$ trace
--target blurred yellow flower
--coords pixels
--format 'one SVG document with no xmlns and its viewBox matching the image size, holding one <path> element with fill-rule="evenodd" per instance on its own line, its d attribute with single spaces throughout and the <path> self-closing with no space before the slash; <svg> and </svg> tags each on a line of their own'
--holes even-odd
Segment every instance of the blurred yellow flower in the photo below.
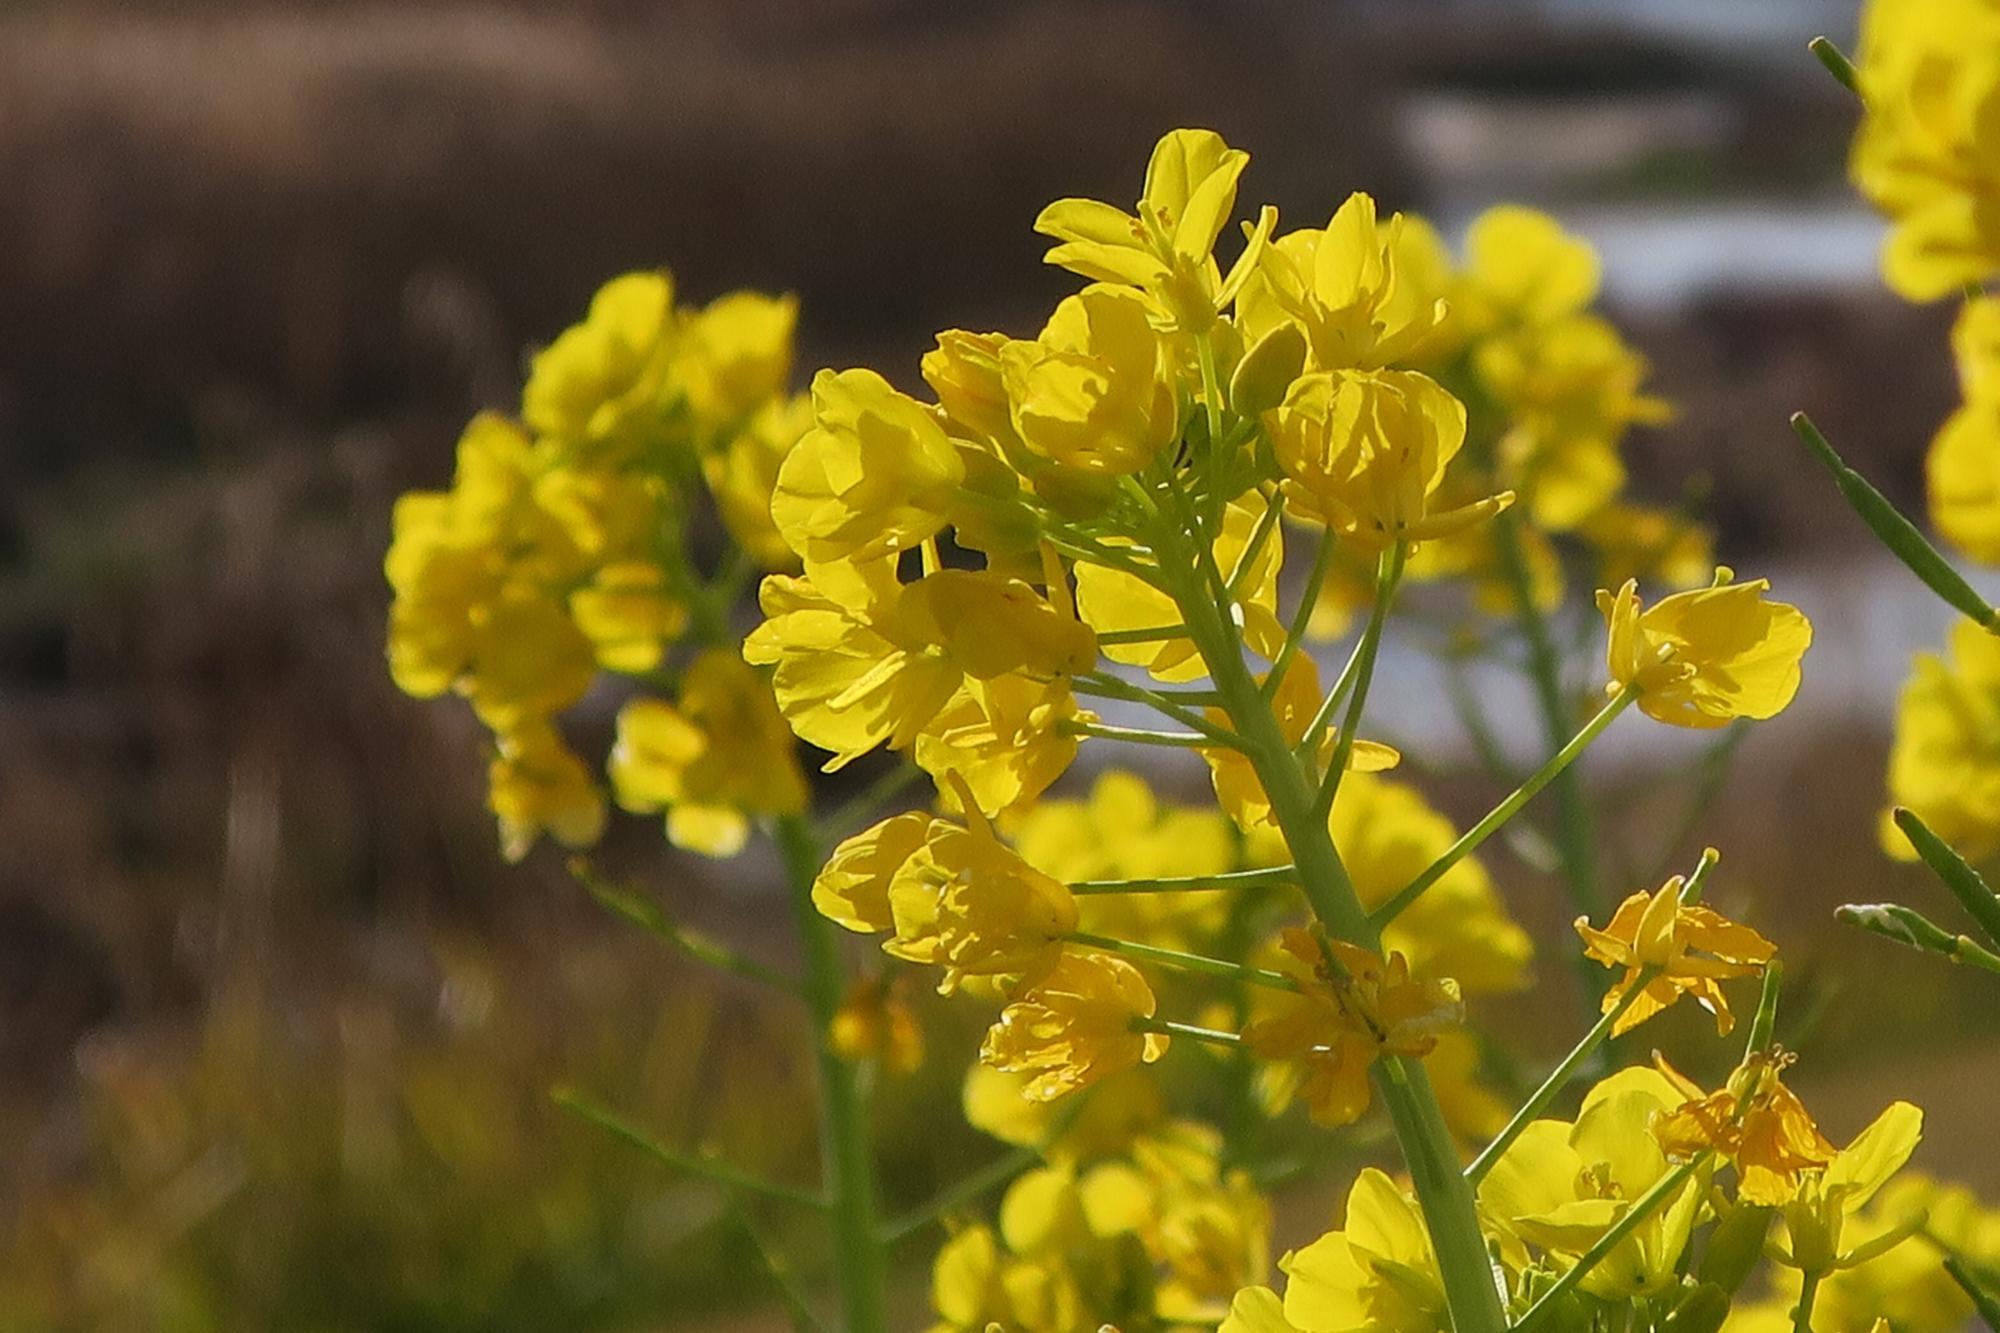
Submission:
<svg viewBox="0 0 2000 1333">
<path fill-rule="evenodd" d="M 586 455 L 598 451 L 627 452 L 659 427 L 665 412 L 676 326 L 672 275 L 662 271 L 630 273 L 608 281 L 593 297 L 584 321 L 567 329 L 533 358 L 522 397 L 522 417 L 533 431 Z"/>
<path fill-rule="evenodd" d="M 786 391 L 790 379 L 793 337 L 797 316 L 797 299 L 789 295 L 775 297 L 752 291 L 734 291 L 716 299 L 683 320 L 672 370 L 692 412 L 714 423 L 738 422 Z"/>
<path fill-rule="evenodd" d="M 602 834 L 607 818 L 606 800 L 588 768 L 547 721 L 534 720 L 500 734 L 489 770 L 489 805 L 499 824 L 502 852 L 509 861 L 521 861 L 544 832 L 566 847 L 581 848 L 594 844 Z"/>
<path fill-rule="evenodd" d="M 923 1033 L 914 1009 L 893 983 L 878 977 L 861 977 L 851 985 L 831 1020 L 828 1037 L 835 1051 L 848 1060 L 871 1060 L 896 1073 L 911 1073 L 922 1065 L 925 1052 Z"/>
<path fill-rule="evenodd" d="M 1094 285 L 1061 301 L 1037 339 L 1011 341 L 999 348 L 998 358 L 1015 434 L 1033 455 L 1084 474 L 1117 476 L 1139 471 L 1179 433 L 1177 402 L 1164 342 L 1151 326 L 1145 301 L 1134 293 L 1112 286 Z"/>
<path fill-rule="evenodd" d="M 1894 740 L 1888 763 L 1888 793 L 1891 804 L 1910 807 L 1937 835 L 1975 863 L 2000 850 L 2000 639 L 1968 621 L 1959 621 L 1951 631 L 1948 655 L 1919 654 L 1898 699 Z M 1881 823 L 1881 844 L 1890 854 L 1904 860 L 1916 860 L 1915 850 L 1885 813 Z"/>
</svg>

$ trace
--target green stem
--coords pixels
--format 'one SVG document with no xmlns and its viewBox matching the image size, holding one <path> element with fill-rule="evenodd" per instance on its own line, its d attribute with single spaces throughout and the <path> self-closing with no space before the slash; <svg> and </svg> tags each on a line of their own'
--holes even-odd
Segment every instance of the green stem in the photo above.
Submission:
<svg viewBox="0 0 2000 1333">
<path fill-rule="evenodd" d="M 1351 757 L 1377 659 L 1386 618 L 1400 582 L 1407 553 L 1406 544 L 1399 542 L 1384 553 L 1378 572 L 1378 589 L 1371 615 L 1358 648 L 1359 662 L 1346 715 L 1328 771 L 1324 776 L 1313 808 L 1314 818 L 1323 822 L 1331 809 Z"/>
<path fill-rule="evenodd" d="M 1160 747 L 1206 749 L 1214 748 L 1215 742 L 1197 732 L 1171 732 L 1123 727 L 1091 722 L 1070 721 L 1059 725 L 1059 729 L 1071 735 Z"/>
<path fill-rule="evenodd" d="M 1572 763 L 1638 696 L 1630 685 L 1622 687 L 1576 735 L 1570 738 L 1541 767 L 1464 834 L 1428 868 L 1371 913 L 1370 920 L 1377 929 L 1388 924 L 1451 869 L 1507 823 L 1529 800 L 1567 771 Z"/>
<path fill-rule="evenodd" d="M 1948 1253 L 1943 1260 L 1945 1271 L 1972 1302 L 1981 1320 L 1995 1333 L 2000 1333 L 2000 1298 L 1979 1283 L 1962 1257 L 1954 1253 Z"/>
<path fill-rule="evenodd" d="M 1561 679 L 1561 661 L 1544 616 L 1536 601 L 1522 536 L 1523 516 L 1514 508 L 1493 519 L 1497 549 L 1516 604 L 1518 622 L 1528 648 L 1528 662 L 1547 743 L 1552 752 L 1562 749 L 1572 723 Z M 1563 863 L 1564 877 L 1575 911 L 1595 915 L 1601 904 L 1596 880 L 1595 843 L 1592 814 L 1579 774 L 1560 772 L 1556 793 L 1559 811 L 1557 842 Z"/>
<path fill-rule="evenodd" d="M 1283 973 L 1196 954 L 1085 932 L 1072 932 L 1065 937 L 1069 942 L 1134 960 L 1146 961 L 1192 973 L 1293 992 L 1300 991 L 1299 983 Z"/>
<path fill-rule="evenodd" d="M 1297 875 L 1296 867 L 1288 865 L 1204 875 L 1076 881 L 1068 886 L 1073 895 L 1203 891 L 1265 886 L 1295 882 Z"/>
<path fill-rule="evenodd" d="M 1302 889 L 1324 927 L 1343 940 L 1378 950 L 1379 937 L 1365 913 L 1321 815 L 1315 818 L 1316 790 L 1293 753 L 1271 707 L 1245 664 L 1240 637 L 1205 587 L 1188 587 L 1183 581 L 1174 595 L 1230 717 L 1240 735 L 1294 860 Z M 1438 1257 L 1454 1333 L 1499 1333 L 1506 1323 L 1475 1208 L 1474 1192 L 1458 1170 L 1456 1150 L 1422 1066 L 1398 1057 L 1382 1061 L 1376 1073 Z"/>
<path fill-rule="evenodd" d="M 1891 817 L 1925 862 L 1947 887 L 1992 943 L 2000 947 L 2000 899 L 1974 867 L 1934 833 L 1915 812 L 1898 806 Z"/>
<path fill-rule="evenodd" d="M 734 1191 L 755 1194 L 814 1209 L 827 1209 L 828 1201 L 819 1195 L 784 1184 L 760 1178 L 727 1163 L 704 1155 L 686 1154 L 667 1147 L 633 1123 L 574 1089 L 556 1088 L 550 1096 L 556 1104 L 677 1171 L 707 1179 Z"/>
<path fill-rule="evenodd" d="M 811 1015 L 821 1103 L 820 1125 L 825 1189 L 831 1210 L 835 1266 L 840 1287 L 844 1324 L 849 1333 L 880 1333 L 888 1327 L 884 1255 L 878 1236 L 877 1205 L 866 1108 L 857 1066 L 843 1058 L 831 1045 L 831 1023 L 843 999 L 844 979 L 831 924 L 811 903 L 811 886 L 821 864 L 821 850 L 804 816 L 780 816 L 772 826 L 783 859 L 796 925 L 805 957 L 804 995 Z"/>
<path fill-rule="evenodd" d="M 794 997 L 802 995 L 801 987 L 794 979 L 738 953 L 706 935 L 679 925 L 654 903 L 615 887 L 601 878 L 585 858 L 577 857 L 570 862 L 571 873 L 592 897 L 609 912 L 645 930 L 688 957 L 716 969 Z"/>
<path fill-rule="evenodd" d="M 1330 567 L 1335 545 L 1331 529 L 1321 527 L 1316 549 L 1315 558 L 1300 594 L 1300 598 L 1279 653 L 1266 676 L 1262 689 L 1266 698 L 1274 696 L 1293 660 L 1300 650 Z"/>
<path fill-rule="evenodd" d="M 1798 1302 L 1794 1309 L 1792 1326 L 1795 1333 L 1811 1333 L 1811 1317 L 1822 1275 L 1817 1271 L 1809 1271 L 1802 1274 L 1802 1287 Z"/>
<path fill-rule="evenodd" d="M 1242 1046 L 1240 1034 L 1167 1020 L 1155 1018 L 1134 1017 L 1131 1024 L 1133 1030 L 1181 1037 L 1209 1044 L 1232 1047 Z"/>
<path fill-rule="evenodd" d="M 1042 1160 L 1038 1146 L 1024 1146 L 1002 1155 L 943 1189 L 929 1200 L 884 1224 L 880 1234 L 885 1243 L 894 1243 L 914 1233 L 948 1213 L 979 1198 Z"/>
<path fill-rule="evenodd" d="M 1711 1154 L 1706 1151 L 1663 1176 L 1644 1194 L 1566 1271 L 1534 1303 L 1512 1327 L 1512 1333 L 1529 1333 L 1551 1313 L 1557 1301 L 1585 1277 L 1663 1204 L 1677 1192 Z"/>
</svg>

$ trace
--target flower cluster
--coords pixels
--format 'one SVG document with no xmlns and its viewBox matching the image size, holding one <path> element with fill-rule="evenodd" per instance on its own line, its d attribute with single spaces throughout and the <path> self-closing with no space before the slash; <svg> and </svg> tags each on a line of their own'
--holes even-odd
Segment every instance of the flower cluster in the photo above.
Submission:
<svg viewBox="0 0 2000 1333">
<path fill-rule="evenodd" d="M 617 277 L 596 294 L 585 317 L 534 357 L 516 418 L 482 413 L 465 429 L 450 490 L 407 494 L 398 501 L 386 571 L 394 596 L 389 625 L 389 662 L 396 684 L 418 698 L 460 693 L 495 735 L 489 794 L 507 857 L 519 860 L 544 832 L 571 848 L 593 844 L 606 824 L 606 797 L 588 765 L 566 745 L 555 720 L 582 699 L 601 672 L 677 683 L 677 700 L 636 699 L 621 712 L 609 776 L 619 805 L 634 812 L 665 812 L 674 843 L 721 856 L 741 846 L 751 816 L 803 809 L 805 788 L 766 682 L 729 650 L 718 627 L 741 567 L 785 568 L 792 559 L 773 528 L 768 505 L 778 466 L 808 422 L 806 404 L 787 396 L 795 306 L 790 299 L 735 292 L 700 308 L 676 308 L 671 277 L 653 271 Z M 702 496 L 729 534 L 731 565 L 706 578 L 696 564 L 696 505 Z M 707 647 L 677 672 L 670 656 L 680 642 Z"/>
</svg>

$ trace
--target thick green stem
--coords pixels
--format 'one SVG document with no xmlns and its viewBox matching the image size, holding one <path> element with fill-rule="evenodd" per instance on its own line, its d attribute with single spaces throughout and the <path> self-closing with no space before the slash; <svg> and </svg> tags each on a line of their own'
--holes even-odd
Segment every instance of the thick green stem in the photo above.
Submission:
<svg viewBox="0 0 2000 1333">
<path fill-rule="evenodd" d="M 821 1104 L 820 1127 L 825 1192 L 830 1207 L 835 1263 L 847 1333 L 880 1333 L 888 1328 L 883 1247 L 880 1243 L 874 1173 L 860 1070 L 831 1047 L 830 1025 L 843 997 L 844 981 L 831 924 L 811 902 L 811 886 L 821 863 L 821 851 L 804 816 L 783 816 L 775 822 L 774 830 L 786 871 L 796 925 L 805 957 L 804 992 L 811 1017 Z"/>
<path fill-rule="evenodd" d="M 1552 754 L 1561 750 L 1571 734 L 1572 718 L 1561 680 L 1561 659 L 1535 595 L 1521 531 L 1523 517 L 1517 508 L 1494 519 L 1496 543 L 1516 604 L 1518 621 L 1528 649 L 1528 663 L 1547 744 Z M 1594 820 L 1579 773 L 1566 769 L 1556 775 L 1555 790 L 1559 811 L 1557 842 L 1563 865 L 1563 877 L 1576 911 L 1595 915 L 1601 906 L 1596 871 Z"/>
<path fill-rule="evenodd" d="M 1375 950 L 1380 943 L 1331 839 L 1323 812 L 1316 812 L 1317 786 L 1295 757 L 1270 706 L 1244 661 L 1240 640 L 1204 587 L 1182 585 L 1175 595 L 1228 714 L 1263 787 L 1294 860 L 1298 880 L 1320 922 L 1338 938 Z M 1497 1333 L 1506 1325 L 1474 1205 L 1473 1191 L 1459 1172 L 1456 1150 L 1422 1066 L 1400 1058 L 1385 1058 L 1375 1075 L 1409 1168 L 1438 1260 L 1455 1333 Z M 1190 537 L 1196 546 L 1203 540 L 1198 529 Z"/>
<path fill-rule="evenodd" d="M 1811 1333 L 1813 1309 L 1822 1274 L 1816 1271 L 1808 1271 L 1803 1274 L 1802 1288 L 1798 1302 L 1793 1311 L 1793 1333 Z"/>
</svg>

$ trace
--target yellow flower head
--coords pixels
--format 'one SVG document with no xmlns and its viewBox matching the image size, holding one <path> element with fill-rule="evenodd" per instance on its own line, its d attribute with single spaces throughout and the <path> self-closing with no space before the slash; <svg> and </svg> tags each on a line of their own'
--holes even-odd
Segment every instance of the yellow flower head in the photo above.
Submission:
<svg viewBox="0 0 2000 1333">
<path fill-rule="evenodd" d="M 1213 258 L 1213 247 L 1234 210 L 1238 183 L 1249 154 L 1231 148 L 1213 131 L 1181 128 L 1161 137 L 1151 156 L 1136 216 L 1104 202 L 1069 197 L 1052 203 L 1036 218 L 1035 230 L 1058 241 L 1044 259 L 1094 281 L 1140 289 L 1179 328 L 1198 334 L 1205 332 L 1247 277 L 1276 219 L 1276 211 L 1266 207 L 1243 255 L 1223 279 Z"/>
<path fill-rule="evenodd" d="M 774 522 L 794 552 L 811 564 L 870 557 L 915 547 L 947 526 L 949 508 L 966 472 L 958 448 L 930 409 L 898 392 L 872 370 L 821 371 L 813 379 L 814 424 L 782 460 L 771 505 Z"/>
<path fill-rule="evenodd" d="M 656 699 L 635 699 L 621 709 L 608 768 L 620 807 L 640 814 L 665 810 L 668 838 L 677 846 L 719 857 L 736 854 L 746 840 L 752 815 L 797 813 L 806 807 L 807 789 L 795 755 L 791 734 L 778 711 L 766 679 L 734 653 L 713 648 L 695 658 L 682 678 L 678 707 Z"/>
<path fill-rule="evenodd" d="M 1026 1333 L 1063 1333 L 1083 1325 L 1082 1299 L 1073 1281 L 1056 1265 L 1019 1259 L 1004 1252 L 994 1232 L 982 1224 L 959 1231 L 940 1251 L 933 1266 L 932 1305 L 940 1319 L 930 1333 L 985 1333 L 994 1326 Z"/>
<path fill-rule="evenodd" d="M 1936 834 L 1976 863 L 2000 850 L 2000 639 L 1967 620 L 1952 628 L 1949 655 L 1919 654 L 1901 691 L 1888 770 L 1889 797 L 1894 804 L 1911 808 Z M 1885 814 L 1881 824 L 1882 845 L 1891 855 L 1907 860 L 1916 860 L 1915 849 Z"/>
<path fill-rule="evenodd" d="M 1465 437 L 1465 406 L 1426 375 L 1405 371 L 1309 373 L 1294 383 L 1282 404 L 1266 417 L 1272 443 L 1295 511 L 1318 519 L 1361 549 L 1380 550 L 1397 541 L 1413 542 L 1444 536 L 1492 516 L 1511 503 L 1511 495 L 1494 496 L 1454 510 L 1432 514 L 1429 502 Z"/>
<path fill-rule="evenodd" d="M 774 398 L 760 406 L 722 446 L 702 453 L 702 471 L 719 515 L 733 541 L 765 570 L 777 571 L 795 568 L 799 562 L 772 518 L 771 504 L 782 462 L 813 422 L 810 396 L 800 395 L 789 398 Z"/>
<path fill-rule="evenodd" d="M 1586 956 L 1608 967 L 1624 967 L 1625 975 L 1603 996 L 1602 1012 L 1611 1013 L 1636 985 L 1641 992 L 1613 1025 L 1612 1036 L 1622 1035 L 1689 994 L 1715 1016 L 1718 1034 L 1727 1035 L 1735 1021 L 1718 981 L 1755 975 L 1776 953 L 1776 946 L 1749 927 L 1731 921 L 1705 905 L 1681 903 L 1685 879 L 1676 875 L 1651 894 L 1638 891 L 1623 901 L 1604 930 L 1593 928 L 1584 916 L 1576 919 L 1575 928 L 1584 941 Z"/>
<path fill-rule="evenodd" d="M 1836 1153 L 1797 1097 L 1782 1082 L 1782 1072 L 1794 1059 L 1788 1053 L 1757 1051 L 1748 1055 L 1722 1089 L 1710 1094 L 1677 1072 L 1656 1054 L 1655 1063 L 1683 1098 L 1681 1105 L 1656 1121 L 1653 1132 L 1668 1155 L 1686 1159 L 1704 1150 L 1714 1150 L 1734 1163 L 1739 1176 L 1738 1197 L 1746 1202 L 1771 1206 L 1784 1205 L 1796 1192 L 1803 1172 L 1828 1165 Z"/>
<path fill-rule="evenodd" d="M 797 317 L 797 299 L 790 295 L 775 297 L 752 291 L 737 291 L 720 297 L 685 319 L 674 359 L 674 372 L 690 410 L 702 421 L 723 426 L 740 421 L 785 390 L 791 374 L 793 335 Z"/>
<path fill-rule="evenodd" d="M 1768 580 L 1732 583 L 1732 572 L 1719 567 L 1712 587 L 1667 596 L 1650 609 L 1642 609 L 1634 582 L 1628 581 L 1616 595 L 1600 590 L 1596 599 L 1609 627 L 1607 656 L 1611 679 L 1607 694 L 1630 684 L 1639 691 L 1638 707 L 1649 716 L 1674 725 L 1700 729 L 1720 728 L 1738 717 L 1767 719 L 1787 707 L 1799 686 L 1801 660 L 1813 637 L 1810 623 L 1795 606 L 1766 600 Z"/>
<path fill-rule="evenodd" d="M 1340 206 L 1325 229 L 1295 231 L 1262 248 L 1256 282 L 1246 283 L 1242 299 L 1247 325 L 1258 335 L 1275 322 L 1274 311 L 1296 322 L 1305 333 L 1310 353 L 1308 368 L 1315 370 L 1373 370 L 1408 360 L 1442 324 L 1447 312 L 1442 289 L 1447 263 L 1434 232 L 1426 225 L 1397 213 L 1381 223 L 1372 196 L 1356 192 Z"/>
<path fill-rule="evenodd" d="M 533 359 L 522 399 L 522 417 L 535 432 L 582 452 L 605 450 L 625 452 L 659 428 L 668 406 L 668 384 L 676 331 L 672 276 L 661 271 L 630 273 L 607 282 L 593 297 L 584 321 L 564 331 Z"/>
<path fill-rule="evenodd" d="M 882 946 L 892 956 L 945 968 L 938 990 L 950 995 L 966 977 L 1038 974 L 1058 961 L 1062 938 L 1077 928 L 1077 902 L 1064 884 L 1034 869 L 1001 843 L 975 812 L 971 828 L 943 820 L 931 821 L 923 844 L 893 873 L 887 891 L 895 935 Z"/>
<path fill-rule="evenodd" d="M 1457 985 L 1449 980 L 1412 980 L 1407 961 L 1400 953 L 1384 957 L 1338 940 L 1323 940 L 1306 930 L 1290 928 L 1282 932 L 1267 964 L 1294 979 L 1298 991 L 1260 990 L 1254 1019 L 1243 1030 L 1244 1042 L 1263 1059 L 1298 1061 L 1304 1070 L 1303 1092 L 1314 1120 L 1331 1128 L 1354 1122 L 1370 1102 L 1369 1071 L 1380 1054 L 1425 1056 L 1440 1034 L 1457 1026 L 1464 1014 Z"/>
<path fill-rule="evenodd" d="M 1005 1007 L 983 1042 L 980 1059 L 1004 1071 L 1032 1075 L 1022 1094 L 1033 1100 L 1048 1101 L 1078 1090 L 1116 1072 L 1159 1059 L 1169 1042 L 1163 1034 L 1134 1032 L 1133 1018 L 1150 1018 L 1156 1009 L 1153 993 L 1138 970 L 1121 958 L 1103 954 L 1068 951 L 1060 955 L 1053 966 L 1033 979 L 1019 997 Z"/>
<path fill-rule="evenodd" d="M 606 801 L 589 770 L 548 722 L 535 720 L 500 734 L 489 770 L 489 805 L 499 824 L 502 852 L 509 861 L 521 861 L 544 831 L 568 848 L 584 848 L 601 837 L 606 820 Z"/>
<path fill-rule="evenodd" d="M 1348 1194 L 1344 1227 L 1281 1259 L 1278 1266 L 1288 1276 L 1280 1323 L 1270 1323 L 1269 1303 L 1254 1299 L 1246 1313 L 1264 1322 L 1237 1327 L 1291 1328 L 1302 1333 L 1335 1333 L 1363 1329 L 1392 1333 L 1445 1333 L 1450 1327 L 1439 1266 L 1418 1204 L 1380 1170 L 1363 1168 Z"/>
<path fill-rule="evenodd" d="M 1712 530 L 1669 510 L 1623 501 L 1612 501 L 1593 510 L 1574 531 L 1597 552 L 1599 586 L 1620 586 L 1628 580 L 1659 581 L 1674 589 L 1696 588 L 1710 579 L 1714 567 Z"/>
<path fill-rule="evenodd" d="M 1481 1212 L 1501 1236 L 1502 1255 L 1512 1266 L 1527 1267 L 1531 1251 L 1556 1257 L 1564 1268 L 1587 1250 L 1672 1168 L 1668 1157 L 1648 1128 L 1681 1102 L 1675 1087 L 1655 1071 L 1641 1067 L 1615 1073 L 1588 1092 L 1575 1123 L 1546 1119 L 1530 1122 L 1494 1163 L 1477 1190 Z M 1610 1301 L 1655 1297 L 1680 1285 L 1678 1266 L 1703 1207 L 1704 1180 L 1694 1175 L 1626 1237 L 1582 1281 L 1583 1290 Z"/>
<path fill-rule="evenodd" d="M 926 842 L 934 819 L 922 811 L 911 811 L 885 820 L 839 843 L 817 875 L 812 890 L 813 902 L 821 914 L 856 933 L 879 933 L 895 927 L 889 899 L 889 886 L 896 873 Z"/>
<path fill-rule="evenodd" d="M 1530 328 L 1552 324 L 1586 309 L 1597 296 L 1600 273 L 1599 258 L 1590 243 L 1565 231 L 1555 219 L 1537 210 L 1510 204 L 1489 208 L 1473 221 L 1465 237 L 1465 260 L 1452 297 L 1453 320 L 1471 334 L 1485 335 L 1499 328 Z"/>
<path fill-rule="evenodd" d="M 1095 284 L 1061 301 L 1037 340 L 1011 340 L 998 351 L 1002 381 L 1010 403 L 1013 431 L 1032 454 L 1081 473 L 1104 476 L 1127 475 L 1144 467 L 1179 431 L 1177 402 L 1166 345 L 1150 324 L 1145 300 L 1129 290 Z"/>
<path fill-rule="evenodd" d="M 980 811 L 993 816 L 1031 804 L 1066 771 L 1078 752 L 1078 738 L 1068 726 L 1095 716 L 1078 707 L 1067 681 L 1012 673 L 987 680 L 967 679 L 916 736 L 913 755 L 919 767 L 933 778 L 948 809 L 958 797 L 953 777 L 964 784 Z"/>
</svg>

